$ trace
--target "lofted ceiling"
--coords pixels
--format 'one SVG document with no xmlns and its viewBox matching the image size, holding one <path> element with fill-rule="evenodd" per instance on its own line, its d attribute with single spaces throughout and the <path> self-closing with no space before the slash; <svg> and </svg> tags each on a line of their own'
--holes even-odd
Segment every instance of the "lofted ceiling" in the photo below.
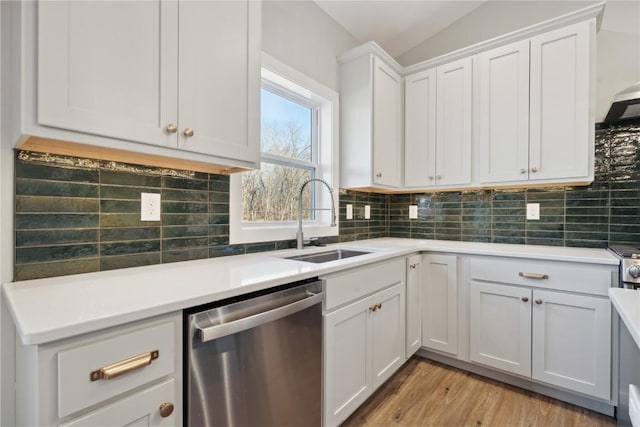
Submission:
<svg viewBox="0 0 640 427">
<path fill-rule="evenodd" d="M 415 0 L 411 1 L 395 0 L 315 0 L 319 7 L 340 24 L 359 41 L 364 43 L 372 40 L 376 42 L 392 56 L 397 57 L 435 34 L 478 7 L 482 5 L 485 1 L 435 1 Z"/>
</svg>

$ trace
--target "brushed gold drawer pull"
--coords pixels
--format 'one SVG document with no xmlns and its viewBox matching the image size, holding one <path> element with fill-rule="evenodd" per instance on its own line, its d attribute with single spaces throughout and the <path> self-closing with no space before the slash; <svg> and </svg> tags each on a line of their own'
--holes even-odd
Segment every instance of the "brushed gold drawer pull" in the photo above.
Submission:
<svg viewBox="0 0 640 427">
<path fill-rule="evenodd" d="M 547 279 L 550 277 L 546 274 L 538 273 L 536 273 L 519 272 L 519 276 L 526 278 L 542 280 Z"/>
<path fill-rule="evenodd" d="M 103 380 L 101 379 L 108 380 L 124 374 L 144 367 L 151 364 L 151 362 L 159 357 L 159 350 L 155 350 L 149 352 L 140 354 L 132 357 L 95 370 L 90 373 L 90 380 L 92 381 Z"/>
</svg>

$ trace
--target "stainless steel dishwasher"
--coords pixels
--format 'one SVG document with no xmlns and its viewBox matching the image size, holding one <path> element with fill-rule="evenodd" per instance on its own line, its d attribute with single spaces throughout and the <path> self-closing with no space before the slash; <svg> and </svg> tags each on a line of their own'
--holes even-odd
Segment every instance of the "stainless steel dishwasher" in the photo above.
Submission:
<svg viewBox="0 0 640 427">
<path fill-rule="evenodd" d="M 185 425 L 193 427 L 226 426 L 321 426 L 322 324 L 322 289 L 320 280 L 313 279 L 253 294 L 240 299 L 221 301 L 222 305 L 196 308 L 185 312 Z"/>
</svg>

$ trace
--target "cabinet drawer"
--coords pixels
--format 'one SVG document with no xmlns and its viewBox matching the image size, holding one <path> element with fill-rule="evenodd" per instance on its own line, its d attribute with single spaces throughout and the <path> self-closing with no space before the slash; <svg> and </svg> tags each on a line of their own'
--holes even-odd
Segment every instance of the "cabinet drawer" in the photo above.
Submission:
<svg viewBox="0 0 640 427">
<path fill-rule="evenodd" d="M 58 353 L 58 416 L 63 417 L 167 375 L 172 374 L 175 370 L 176 353 L 178 349 L 175 322 L 169 321 L 152 326 L 139 329 L 103 340 L 93 342 L 74 348 L 63 350 Z M 157 358 L 149 364 L 140 363 L 140 367 L 117 376 L 118 368 L 112 378 L 92 380 L 92 372 L 128 359 L 157 350 Z"/>
<path fill-rule="evenodd" d="M 470 263 L 470 273 L 471 279 L 498 283 L 504 283 L 527 286 L 606 296 L 609 289 L 612 285 L 614 270 L 607 266 L 600 266 L 581 263 L 546 261 L 508 258 L 474 257 Z"/>
<path fill-rule="evenodd" d="M 362 297 L 400 282 L 403 282 L 405 277 L 405 259 L 397 259 L 389 262 L 367 266 L 364 268 L 324 278 L 325 298 L 325 310 L 329 310 L 351 301 Z"/>
</svg>

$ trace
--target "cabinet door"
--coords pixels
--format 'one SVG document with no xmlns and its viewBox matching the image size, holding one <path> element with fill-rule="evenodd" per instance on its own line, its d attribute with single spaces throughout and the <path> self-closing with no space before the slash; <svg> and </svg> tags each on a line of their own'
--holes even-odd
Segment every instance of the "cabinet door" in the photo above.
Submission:
<svg viewBox="0 0 640 427">
<path fill-rule="evenodd" d="M 406 360 L 405 355 L 405 283 L 403 282 L 371 296 L 372 304 L 378 308 L 371 312 L 371 319 L 372 347 L 371 360 L 373 379 L 372 378 L 374 390 L 387 380 L 402 364 Z"/>
<path fill-rule="evenodd" d="M 611 398 L 611 305 L 608 298 L 569 294 L 538 290 L 533 291 L 533 344 L 532 377 L 538 380 L 607 400 Z"/>
<path fill-rule="evenodd" d="M 178 144 L 181 149 L 256 163 L 260 160 L 259 121 L 261 1 L 238 1 L 185 1 L 179 3 L 179 119 Z M 193 130 L 193 136 L 184 135 L 187 129 Z"/>
<path fill-rule="evenodd" d="M 472 58 L 465 58 L 436 68 L 437 73 L 436 150 L 436 183 L 440 186 L 466 185 L 471 183 L 471 131 L 472 127 L 471 118 L 472 92 Z"/>
<path fill-rule="evenodd" d="M 422 263 L 422 255 L 415 255 L 407 259 L 406 297 L 406 357 L 409 358 L 421 347 L 422 339 L 422 312 L 421 308 L 422 304 L 421 291 Z"/>
<path fill-rule="evenodd" d="M 415 187 L 423 188 L 435 185 L 436 168 L 436 69 L 430 69 L 405 77 L 405 113 L 404 188 Z"/>
<path fill-rule="evenodd" d="M 160 406 L 164 403 L 169 403 L 177 406 L 182 403 L 175 400 L 175 379 L 166 382 L 138 392 L 128 397 L 119 400 L 113 403 L 67 423 L 61 424 L 61 427 L 76 427 L 104 425 L 113 426 L 134 426 L 138 427 L 149 426 L 182 426 L 182 415 L 180 410 L 175 410 L 165 418 L 160 415 Z"/>
<path fill-rule="evenodd" d="M 470 357 L 471 361 L 528 377 L 531 376 L 531 290 L 527 288 L 499 285 L 488 283 L 481 283 L 472 281 L 470 287 Z"/>
<path fill-rule="evenodd" d="M 528 180 L 529 129 L 529 41 L 525 40 L 479 54 L 477 60 L 479 67 L 479 112 L 478 175 L 480 183 L 523 181 Z"/>
<path fill-rule="evenodd" d="M 530 180 L 537 180 L 559 178 L 583 178 L 589 175 L 589 162 L 592 157 L 594 134 L 594 122 L 591 101 L 592 74 L 595 24 L 592 20 L 543 34 L 531 39 L 531 70 L 530 161 Z"/>
<path fill-rule="evenodd" d="M 457 269 L 457 257 L 448 255 L 426 255 L 425 260 L 425 266 L 422 281 L 422 293 L 423 297 L 422 312 L 422 342 L 424 347 L 456 355 L 458 351 L 458 292 Z"/>
<path fill-rule="evenodd" d="M 41 125 L 132 141 L 176 147 L 176 134 L 165 133 L 167 124 L 177 124 L 177 60 L 178 16 L 176 2 L 151 1 L 113 2 L 43 1 L 38 3 L 38 63 L 37 120 Z"/>
<path fill-rule="evenodd" d="M 401 180 L 401 92 L 401 76 L 379 58 L 374 57 L 373 84 L 373 180 L 374 184 L 399 188 Z"/>
<path fill-rule="evenodd" d="M 345 419 L 366 400 L 372 391 L 370 354 L 371 350 L 371 333 L 369 325 L 369 315 L 371 303 L 371 298 L 366 298 L 329 314 L 324 317 L 324 423 L 328 426 L 337 425 Z"/>
</svg>

